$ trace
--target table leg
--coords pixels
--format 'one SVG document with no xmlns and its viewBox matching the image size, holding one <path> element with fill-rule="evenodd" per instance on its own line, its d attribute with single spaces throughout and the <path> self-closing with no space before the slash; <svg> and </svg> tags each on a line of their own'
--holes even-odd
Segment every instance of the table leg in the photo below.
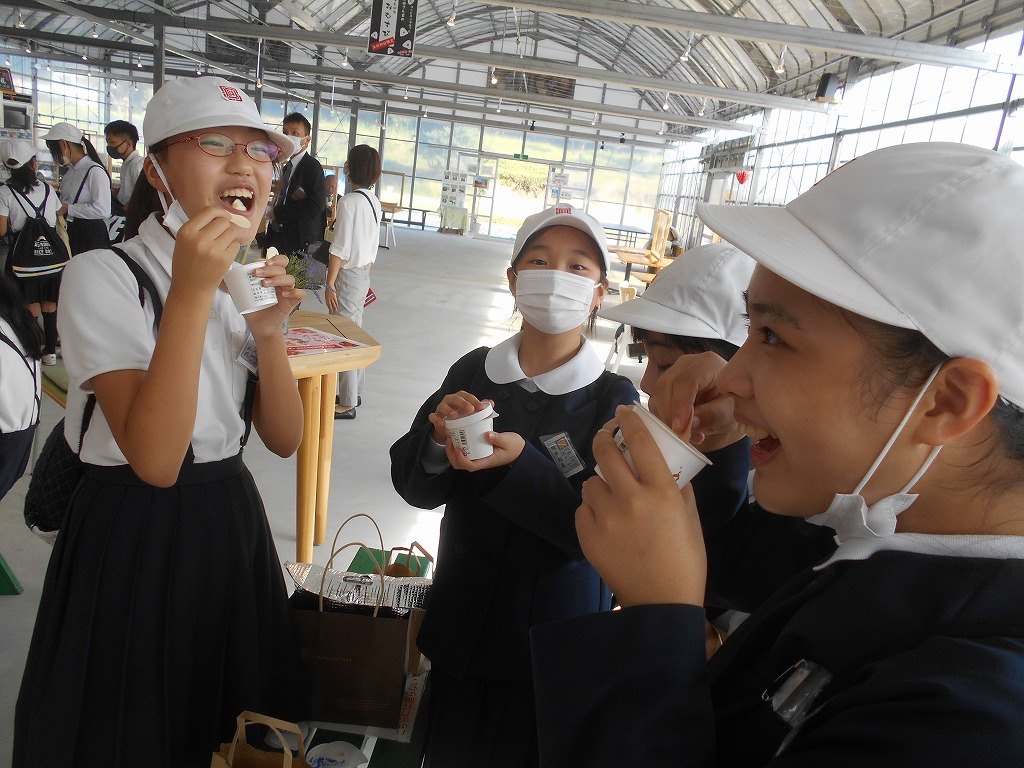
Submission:
<svg viewBox="0 0 1024 768">
<path fill-rule="evenodd" d="M 625 264 L 624 277 L 624 281 L 628 282 L 631 272 L 632 264 L 628 262 Z"/>
<path fill-rule="evenodd" d="M 314 532 L 317 468 L 318 462 L 320 423 L 320 399 L 321 381 L 319 376 L 299 379 L 298 387 L 303 407 L 304 422 L 302 440 L 298 449 L 296 475 L 297 479 L 296 500 L 296 562 L 312 562 L 312 552 Z"/>
<path fill-rule="evenodd" d="M 315 530 L 313 542 L 316 546 L 325 542 L 328 518 L 328 504 L 330 485 L 330 473 L 332 460 L 334 429 L 334 412 L 337 374 L 331 373 L 320 376 L 320 407 L 318 431 L 319 439 L 316 475 L 315 508 Z"/>
</svg>

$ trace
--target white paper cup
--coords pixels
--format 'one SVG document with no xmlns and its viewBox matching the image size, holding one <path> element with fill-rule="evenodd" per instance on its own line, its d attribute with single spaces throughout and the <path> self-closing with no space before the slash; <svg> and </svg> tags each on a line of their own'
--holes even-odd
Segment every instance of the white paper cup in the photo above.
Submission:
<svg viewBox="0 0 1024 768">
<path fill-rule="evenodd" d="M 492 406 L 488 404 L 484 409 L 468 416 L 450 420 L 446 420 L 445 424 L 452 439 L 454 446 L 461 451 L 464 456 L 472 460 L 488 457 L 493 454 L 493 446 L 485 440 L 485 433 L 493 430 L 493 418 L 495 414 Z"/>
<path fill-rule="evenodd" d="M 647 409 L 638 404 L 631 407 L 641 417 L 661 452 L 675 480 L 677 487 L 682 488 L 703 468 L 712 464 L 710 460 L 681 438 Z M 633 472 L 638 476 L 638 472 L 621 431 L 617 429 L 613 438 Z M 600 478 L 605 479 L 598 466 L 595 470 Z"/>
<path fill-rule="evenodd" d="M 245 314 L 263 309 L 277 304 L 277 296 L 275 287 L 268 287 L 261 284 L 262 278 L 252 275 L 253 271 L 265 265 L 264 261 L 260 260 L 246 265 L 234 263 L 224 277 L 224 281 L 235 305 L 240 314 Z"/>
</svg>

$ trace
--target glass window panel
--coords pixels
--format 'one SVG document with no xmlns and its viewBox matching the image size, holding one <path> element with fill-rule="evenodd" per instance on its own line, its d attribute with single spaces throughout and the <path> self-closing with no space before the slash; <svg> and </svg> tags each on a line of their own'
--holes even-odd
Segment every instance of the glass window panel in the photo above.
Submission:
<svg viewBox="0 0 1024 768">
<path fill-rule="evenodd" d="M 943 86 L 943 91 L 939 101 L 939 112 L 949 112 L 965 108 L 970 105 L 975 81 L 975 70 L 968 69 L 961 67 L 952 67 L 946 70 Z"/>
<path fill-rule="evenodd" d="M 604 139 L 605 150 L 597 150 L 595 164 L 599 166 L 614 168 L 629 168 L 631 159 L 632 147 L 628 144 L 619 144 L 617 139 Z"/>
<path fill-rule="evenodd" d="M 415 174 L 419 178 L 441 179 L 448 164 L 448 152 L 447 148 L 429 146 L 421 143 L 418 147 Z"/>
<path fill-rule="evenodd" d="M 526 132 L 525 152 L 531 160 L 545 160 L 562 161 L 565 149 L 565 138 L 556 136 L 539 135 L 533 132 Z"/>
<path fill-rule="evenodd" d="M 411 141 L 416 140 L 417 122 L 417 118 L 413 116 L 398 115 L 400 116 L 391 115 L 388 119 L 387 139 L 393 139 Z"/>
<path fill-rule="evenodd" d="M 587 212 L 599 221 L 607 225 L 617 225 L 622 223 L 623 206 L 617 203 L 597 201 L 592 200 L 587 207 Z"/>
<path fill-rule="evenodd" d="M 593 162 L 596 144 L 593 140 L 568 139 L 566 149 L 566 162 L 579 163 L 589 165 Z"/>
<path fill-rule="evenodd" d="M 483 151 L 490 153 L 509 155 L 518 154 L 522 152 L 523 135 L 521 131 L 496 128 L 485 127 L 483 134 Z"/>
<path fill-rule="evenodd" d="M 427 119 L 421 119 L 419 133 L 419 141 L 432 144 L 439 144 L 447 147 L 450 141 L 452 125 L 450 122 Z"/>
<path fill-rule="evenodd" d="M 429 180 L 418 178 L 416 181 L 413 192 L 411 207 L 432 211 L 436 211 L 439 208 L 442 184 L 441 180 Z"/>
<path fill-rule="evenodd" d="M 389 170 L 402 172 L 412 176 L 414 165 L 416 145 L 410 141 L 397 141 L 389 136 L 385 141 L 384 146 L 383 165 Z"/>
<path fill-rule="evenodd" d="M 378 136 L 379 134 L 381 117 L 380 113 L 370 111 L 360 110 L 357 114 L 357 127 L 356 129 L 357 135 L 370 136 Z"/>
<path fill-rule="evenodd" d="M 593 176 L 591 191 L 591 200 L 610 201 L 622 203 L 625 197 L 627 173 L 622 171 L 603 169 L 595 169 Z"/>
<path fill-rule="evenodd" d="M 481 130 L 481 126 L 477 125 L 471 125 L 457 124 L 453 126 L 452 141 L 452 146 L 466 149 L 477 150 L 479 146 Z"/>
</svg>

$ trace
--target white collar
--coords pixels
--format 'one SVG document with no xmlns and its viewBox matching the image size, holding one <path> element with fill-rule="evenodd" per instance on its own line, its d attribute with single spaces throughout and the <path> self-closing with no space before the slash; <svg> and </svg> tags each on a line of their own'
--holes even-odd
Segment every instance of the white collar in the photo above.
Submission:
<svg viewBox="0 0 1024 768">
<path fill-rule="evenodd" d="M 128 155 L 123 158 L 123 162 L 124 162 L 136 156 L 141 156 L 137 149 L 133 149 Z"/>
<path fill-rule="evenodd" d="M 828 560 L 814 569 L 820 570 L 837 561 L 848 560 L 864 560 L 880 550 L 901 551 L 944 556 L 1009 559 L 1024 559 L 1024 536 L 1002 535 L 946 535 L 897 532 L 885 537 L 860 537 L 848 539 L 842 543 Z"/>
<path fill-rule="evenodd" d="M 519 349 L 522 338 L 522 331 L 489 349 L 485 361 L 485 373 L 491 381 L 500 384 L 512 383 L 527 379 L 532 380 L 541 391 L 551 395 L 564 395 L 586 386 L 597 380 L 604 371 L 604 366 L 593 346 L 585 337 L 581 336 L 582 344 L 578 353 L 562 366 L 531 378 L 526 376 L 519 363 Z"/>
<path fill-rule="evenodd" d="M 291 163 L 293 169 L 297 167 L 298 164 L 308 151 L 306 149 L 302 149 L 296 154 L 291 157 L 288 162 Z"/>
</svg>

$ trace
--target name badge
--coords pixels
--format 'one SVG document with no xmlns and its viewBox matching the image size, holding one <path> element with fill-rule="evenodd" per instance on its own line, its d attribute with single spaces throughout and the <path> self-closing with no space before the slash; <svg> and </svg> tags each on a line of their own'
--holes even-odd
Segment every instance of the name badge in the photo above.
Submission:
<svg viewBox="0 0 1024 768">
<path fill-rule="evenodd" d="M 541 441 L 552 458 L 555 464 L 565 477 L 569 477 L 583 470 L 585 466 L 566 432 L 540 437 Z"/>
<path fill-rule="evenodd" d="M 240 364 L 253 374 L 257 374 L 257 348 L 253 337 L 251 333 L 247 332 L 245 341 L 235 361 Z"/>
</svg>

